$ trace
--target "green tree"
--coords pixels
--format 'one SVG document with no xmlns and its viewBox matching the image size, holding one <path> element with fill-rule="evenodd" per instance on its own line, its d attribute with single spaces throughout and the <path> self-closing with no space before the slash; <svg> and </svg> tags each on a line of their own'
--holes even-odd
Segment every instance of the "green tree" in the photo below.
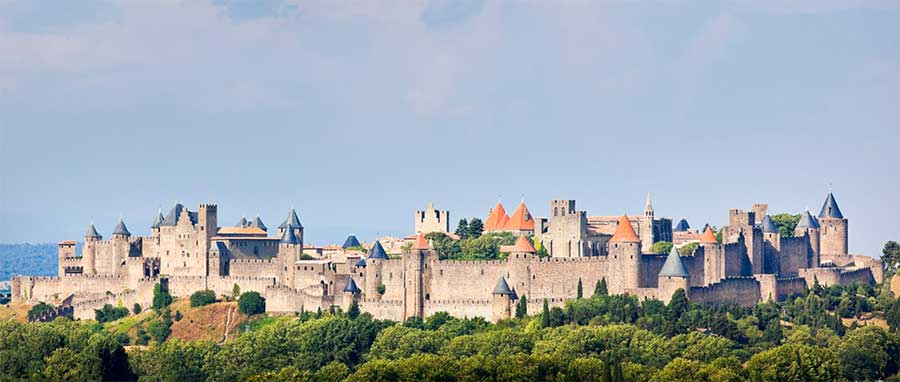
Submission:
<svg viewBox="0 0 900 382">
<path fill-rule="evenodd" d="M 900 270 L 900 244 L 894 241 L 889 241 L 884 244 L 881 259 L 886 269 L 885 276 L 886 280 Z M 900 296 L 895 296 L 896 299 Z"/>
<path fill-rule="evenodd" d="M 432 354 L 436 354 L 448 341 L 446 334 L 438 331 L 432 331 L 408 327 L 400 325 L 396 325 L 385 329 L 379 333 L 369 352 L 369 358 L 381 358 L 394 359 L 407 358 L 417 354 L 427 353 Z"/>
<path fill-rule="evenodd" d="M 241 294 L 241 295 L 238 301 L 239 312 L 249 315 L 263 313 L 265 310 L 265 300 L 257 291 L 252 291 Z"/>
<path fill-rule="evenodd" d="M 132 369 L 139 377 L 139 381 L 202 381 L 207 379 L 208 375 L 204 370 L 205 360 L 215 352 L 216 348 L 215 344 L 205 341 L 183 341 L 174 339 L 170 341 L 155 344 L 146 349 L 132 352 L 129 356 L 129 363 Z"/>
<path fill-rule="evenodd" d="M 663 254 L 668 254 L 673 246 L 672 242 L 664 241 L 658 241 L 652 244 L 650 249 L 650 253 Z"/>
<path fill-rule="evenodd" d="M 528 315 L 527 310 L 527 296 L 523 294 L 516 305 L 515 316 L 517 318 L 523 318 Z"/>
<path fill-rule="evenodd" d="M 190 297 L 190 307 L 198 307 L 208 305 L 214 303 L 216 300 L 216 296 L 214 291 L 206 289 L 207 290 L 198 291 L 194 292 Z"/>
<path fill-rule="evenodd" d="M 608 292 L 607 285 L 605 277 L 602 277 L 597 283 L 595 287 L 594 294 L 596 296 L 607 296 Z"/>
<path fill-rule="evenodd" d="M 747 368 L 750 377 L 753 381 L 766 382 L 799 381 L 822 382 L 840 380 L 840 365 L 837 355 L 830 349 L 798 344 L 787 344 L 753 355 L 747 363 Z"/>
<path fill-rule="evenodd" d="M 455 233 L 460 239 L 464 239 L 468 237 L 469 225 L 467 219 L 463 218 L 459 220 L 458 225 L 455 231 Z"/>
<path fill-rule="evenodd" d="M 153 296 L 153 309 L 159 310 L 170 305 L 172 301 L 172 297 L 168 290 L 163 290 L 162 285 L 158 283 L 154 285 Z"/>
<path fill-rule="evenodd" d="M 174 316 L 174 321 L 180 321 L 183 317 L 183 316 L 180 311 L 181 310 L 176 310 L 176 312 Z"/>
<path fill-rule="evenodd" d="M 550 327 L 550 313 L 548 301 L 545 297 L 543 301 L 543 302 L 541 322 L 541 327 L 546 328 Z"/>
<path fill-rule="evenodd" d="M 778 229 L 781 236 L 784 237 L 794 237 L 794 231 L 800 219 L 801 214 L 796 214 L 778 213 L 780 214 L 771 215 L 770 217 L 774 224 Z M 758 217 L 757 219 L 762 220 L 762 217 Z"/>
<path fill-rule="evenodd" d="M 95 318 L 97 322 L 102 323 L 112 321 L 128 316 L 129 312 L 127 308 L 123 307 L 114 307 L 110 304 L 106 304 L 100 309 L 95 311 Z"/>
<path fill-rule="evenodd" d="M 232 297 L 235 301 L 236 300 L 240 297 L 241 293 L 241 289 L 239 285 L 236 282 L 233 286 L 232 291 Z"/>
<path fill-rule="evenodd" d="M 851 380 L 880 380 L 897 372 L 900 360 L 900 340 L 895 336 L 876 326 L 866 326 L 851 331 L 842 339 L 839 349 L 840 364 L 844 378 Z"/>
<path fill-rule="evenodd" d="M 691 256 L 695 250 L 699 245 L 699 243 L 697 242 L 693 242 L 686 244 L 679 248 L 678 251 L 681 256 Z"/>
<path fill-rule="evenodd" d="M 762 337 L 764 341 L 770 342 L 776 345 L 780 344 L 784 337 L 783 331 L 779 318 L 769 320 Z"/>
<path fill-rule="evenodd" d="M 354 296 L 348 308 L 347 314 L 350 319 L 355 319 L 359 316 L 360 312 L 359 304 L 358 302 L 358 298 Z"/>
<path fill-rule="evenodd" d="M 890 305 L 885 314 L 885 318 L 889 327 L 892 332 L 896 333 L 900 333 L 900 300 L 893 300 Z"/>
<path fill-rule="evenodd" d="M 686 382 L 707 382 L 707 376 L 703 368 L 703 364 L 699 362 L 682 358 L 676 358 L 655 374 L 654 381 L 665 382 L 673 381 Z"/>
<path fill-rule="evenodd" d="M 139 327 L 137 330 L 136 334 L 135 345 L 147 345 L 149 341 L 151 338 L 143 327 Z"/>
<path fill-rule="evenodd" d="M 165 341 L 171 333 L 171 325 L 166 323 L 164 320 L 153 320 L 147 327 L 147 331 L 152 338 L 158 343 L 161 343 Z"/>
<path fill-rule="evenodd" d="M 468 233 L 467 238 L 477 238 L 481 236 L 483 232 L 483 222 L 478 218 L 473 218 L 469 223 L 468 229 Z"/>
<path fill-rule="evenodd" d="M 136 315 L 141 313 L 142 309 L 141 305 L 137 303 L 136 302 L 133 306 L 132 310 L 133 314 L 135 314 Z"/>
<path fill-rule="evenodd" d="M 42 374 L 41 379 L 45 381 L 70 381 L 75 382 L 84 381 L 99 380 L 103 377 L 99 376 L 97 368 L 90 367 L 89 363 L 84 354 L 78 353 L 71 349 L 66 347 L 62 347 L 54 350 L 50 356 L 45 359 L 45 365 Z"/>
<path fill-rule="evenodd" d="M 576 299 L 582 299 L 583 295 L 583 288 L 582 279 L 579 277 L 577 285 L 576 295 Z"/>
<path fill-rule="evenodd" d="M 41 315 L 52 310 L 53 306 L 42 301 L 35 305 L 30 308 L 27 314 L 29 321 L 33 321 L 37 319 Z"/>
</svg>

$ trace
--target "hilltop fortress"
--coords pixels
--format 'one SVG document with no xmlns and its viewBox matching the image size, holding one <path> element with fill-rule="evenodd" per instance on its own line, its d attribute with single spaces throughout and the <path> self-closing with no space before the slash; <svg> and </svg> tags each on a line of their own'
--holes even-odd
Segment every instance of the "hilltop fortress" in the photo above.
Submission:
<svg viewBox="0 0 900 382">
<path fill-rule="evenodd" d="M 345 309 L 357 298 L 361 309 L 379 318 L 398 320 L 445 311 L 456 316 L 481 316 L 494 321 L 510 317 L 516 300 L 527 297 L 529 306 L 538 307 L 545 298 L 554 307 L 576 297 L 579 282 L 589 297 L 594 285 L 605 277 L 610 293 L 668 300 L 677 289 L 684 289 L 689 299 L 703 303 L 735 303 L 748 306 L 769 299 L 783 299 L 817 283 L 824 285 L 882 282 L 883 264 L 872 257 L 848 254 L 848 220 L 844 218 L 832 194 L 828 195 L 818 217 L 804 211 L 791 237 L 783 237 L 767 214 L 767 204 L 754 204 L 750 210 L 730 209 L 728 224 L 720 230 L 721 240 L 708 228 L 702 232 L 688 233 L 689 226 L 682 220 L 674 230 L 685 240 L 699 243 L 690 255 L 682 256 L 674 249 L 669 253 L 649 253 L 654 242 L 674 240 L 672 219 L 656 217 L 649 196 L 642 216 L 590 216 L 576 209 L 574 200 L 551 200 L 548 218 L 533 218 L 523 202 L 510 218 L 499 202 L 484 221 L 485 232 L 511 232 L 519 237 L 514 245 L 500 248 L 507 255 L 504 260 L 476 261 L 440 260 L 424 234 L 449 231 L 449 211 L 437 211 L 431 206 L 415 214 L 415 236 L 398 257 L 390 257 L 377 240 L 361 252 L 355 236 L 343 248 L 323 256 L 304 256 L 304 228 L 293 208 L 272 234 L 258 217 L 251 221 L 242 218 L 235 227 L 219 226 L 215 204 L 200 204 L 195 212 L 178 203 L 165 216 L 158 214 L 147 236 L 133 236 L 121 219 L 106 240 L 91 223 L 84 238 L 80 256 L 76 256 L 76 241 L 60 242 L 58 277 L 15 276 L 11 281 L 13 300 L 46 301 L 59 306 L 53 313 L 93 319 L 95 310 L 107 304 L 150 306 L 154 284 L 160 284 L 175 296 L 187 296 L 203 288 L 230 295 L 235 284 L 243 291 L 257 291 L 266 298 L 266 310 L 278 314 L 338 306 Z M 537 257 L 535 247 L 539 243 L 550 257 Z"/>
</svg>

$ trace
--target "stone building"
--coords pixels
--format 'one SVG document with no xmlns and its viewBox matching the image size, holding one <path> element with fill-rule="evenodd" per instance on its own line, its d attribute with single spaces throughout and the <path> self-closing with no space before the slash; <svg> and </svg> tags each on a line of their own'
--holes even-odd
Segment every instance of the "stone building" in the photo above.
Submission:
<svg viewBox="0 0 900 382">
<path fill-rule="evenodd" d="M 165 216 L 158 215 L 146 236 L 134 236 L 121 218 L 106 240 L 92 223 L 88 228 L 81 256 L 76 255 L 74 240 L 60 242 L 58 277 L 15 276 L 11 281 L 12 299 L 51 302 L 78 318 L 93 318 L 93 311 L 106 303 L 149 306 L 154 285 L 159 283 L 176 296 L 186 296 L 204 288 L 228 295 L 236 284 L 243 291 L 259 291 L 266 299 L 266 310 L 276 314 L 347 306 L 356 298 L 361 309 L 379 318 L 401 320 L 411 317 L 425 317 L 442 310 L 459 317 L 481 316 L 495 321 L 510 317 L 513 305 L 522 299 L 537 307 L 546 299 L 551 306 L 561 306 L 576 295 L 579 281 L 589 290 L 605 277 L 609 292 L 667 301 L 676 290 L 684 289 L 688 298 L 699 303 L 735 303 L 748 306 L 762 300 L 786 298 L 802 291 L 815 281 L 826 285 L 881 281 L 883 277 L 881 262 L 870 257 L 846 254 L 847 223 L 830 194 L 818 219 L 805 212 L 792 237 L 783 237 L 774 227 L 763 203 L 752 206 L 751 211 L 729 210 L 729 224 L 721 229 L 721 241 L 709 227 L 699 236 L 697 248 L 690 255 L 648 253 L 648 244 L 672 237 L 671 219 L 656 219 L 649 198 L 642 217 L 620 216 L 614 219 L 590 219 L 585 212 L 575 210 L 575 200 L 552 200 L 549 218 L 536 218 L 532 238 L 520 230 L 515 245 L 503 249 L 509 255 L 501 260 L 479 261 L 441 260 L 421 231 L 399 256 L 389 256 L 380 242 L 374 240 L 366 254 L 356 249 L 362 242 L 350 236 L 347 247 L 311 260 L 303 259 L 304 229 L 294 209 L 271 235 L 259 217 L 250 222 L 243 218 L 235 227 L 218 227 L 216 204 L 200 204 L 195 212 L 178 203 Z M 551 256 L 537 258 L 533 240 L 540 240 Z M 522 221 L 531 215 L 522 204 Z M 504 213 L 491 222 L 499 225 Z"/>
<path fill-rule="evenodd" d="M 428 203 L 424 211 L 415 211 L 415 234 L 427 234 L 433 232 L 450 233 L 449 224 L 449 211 L 445 211 L 435 210 L 433 203 Z"/>
</svg>

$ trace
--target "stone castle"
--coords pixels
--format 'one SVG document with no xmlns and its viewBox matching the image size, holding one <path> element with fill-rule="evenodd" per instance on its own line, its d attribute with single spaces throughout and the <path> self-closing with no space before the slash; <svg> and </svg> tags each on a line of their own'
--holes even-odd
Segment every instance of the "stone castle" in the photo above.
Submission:
<svg viewBox="0 0 900 382">
<path fill-rule="evenodd" d="M 499 202 L 485 220 L 485 232 L 511 232 L 518 237 L 514 245 L 501 247 L 506 259 L 485 261 L 441 260 L 424 235 L 430 232 L 449 232 L 449 211 L 436 211 L 432 205 L 415 214 L 415 234 L 399 256 L 390 257 L 378 240 L 366 246 L 368 251 L 360 251 L 361 243 L 352 235 L 343 246 L 324 255 L 304 246 L 304 228 L 293 208 L 272 235 L 259 217 L 249 221 L 243 218 L 233 227 L 219 226 L 215 204 L 200 204 L 195 212 L 178 203 L 165 216 L 158 214 L 147 236 L 133 236 L 121 218 L 107 240 L 90 224 L 78 257 L 75 240 L 60 242 L 58 277 L 15 276 L 12 280 L 12 299 L 50 302 L 76 318 L 91 318 L 103 304 L 150 306 L 154 284 L 159 283 L 175 296 L 187 296 L 198 290 L 210 289 L 221 295 L 230 295 L 235 284 L 243 291 L 257 291 L 266 298 L 266 310 L 277 314 L 338 307 L 345 309 L 357 298 L 361 309 L 379 318 L 402 320 L 444 311 L 459 317 L 481 316 L 495 321 L 510 317 L 514 304 L 523 297 L 534 308 L 546 299 L 552 307 L 576 297 L 579 282 L 588 296 L 601 277 L 607 280 L 609 292 L 667 301 L 677 289 L 684 289 L 689 299 L 703 303 L 735 303 L 748 306 L 769 299 L 783 299 L 816 283 L 823 285 L 882 282 L 883 264 L 872 257 L 848 254 L 848 221 L 842 214 L 832 194 L 828 195 L 818 217 L 804 211 L 791 237 L 782 236 L 767 213 L 767 204 L 754 204 L 750 210 L 730 209 L 728 223 L 720 231 L 721 239 L 709 228 L 684 240 L 698 243 L 692 253 L 683 257 L 674 249 L 669 253 L 649 253 L 654 242 L 673 240 L 672 218 L 656 218 L 649 195 L 642 216 L 590 216 L 576 209 L 574 200 L 551 200 L 548 218 L 533 217 L 523 202 L 510 218 Z M 535 244 L 544 248 L 549 257 L 538 257 Z M 681 221 L 675 230 L 690 228 Z"/>
</svg>

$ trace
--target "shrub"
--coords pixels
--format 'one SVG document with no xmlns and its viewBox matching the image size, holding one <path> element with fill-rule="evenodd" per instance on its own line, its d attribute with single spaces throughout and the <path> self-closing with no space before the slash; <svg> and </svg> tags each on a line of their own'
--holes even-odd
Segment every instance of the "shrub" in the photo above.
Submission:
<svg viewBox="0 0 900 382">
<path fill-rule="evenodd" d="M 171 333 L 171 329 L 169 325 L 166 325 L 166 323 L 160 320 L 155 320 L 148 325 L 147 330 L 154 340 L 160 343 L 164 342 Z"/>
<path fill-rule="evenodd" d="M 239 299 L 238 304 L 240 312 L 251 315 L 265 312 L 265 299 L 257 292 L 251 291 L 242 294 Z"/>
<path fill-rule="evenodd" d="M 383 284 L 379 284 L 377 288 L 378 293 L 382 295 L 385 293 L 386 289 L 385 285 Z"/>
<path fill-rule="evenodd" d="M 39 316 L 53 309 L 53 306 L 44 302 L 40 302 L 32 307 L 28 312 L 28 317 L 29 321 L 33 321 Z"/>
<path fill-rule="evenodd" d="M 100 309 L 95 311 L 95 317 L 97 322 L 102 323 L 113 321 L 127 316 L 129 313 L 128 309 L 124 307 L 114 307 L 110 304 L 106 304 Z"/>
<path fill-rule="evenodd" d="M 183 317 L 180 311 L 176 311 L 175 315 L 174 316 L 174 320 L 176 321 L 180 321 Z"/>
<path fill-rule="evenodd" d="M 190 307 L 198 307 L 207 305 L 215 302 L 216 300 L 215 292 L 207 289 L 207 290 L 198 291 L 193 293 L 190 297 Z"/>
<path fill-rule="evenodd" d="M 133 306 L 133 308 L 132 312 L 136 315 L 141 313 L 142 309 L 141 305 L 137 303 L 136 302 Z"/>
<path fill-rule="evenodd" d="M 172 300 L 172 296 L 169 294 L 168 290 L 164 290 L 158 282 L 154 287 L 153 296 L 153 308 L 157 310 L 161 309 L 171 304 Z"/>
</svg>

